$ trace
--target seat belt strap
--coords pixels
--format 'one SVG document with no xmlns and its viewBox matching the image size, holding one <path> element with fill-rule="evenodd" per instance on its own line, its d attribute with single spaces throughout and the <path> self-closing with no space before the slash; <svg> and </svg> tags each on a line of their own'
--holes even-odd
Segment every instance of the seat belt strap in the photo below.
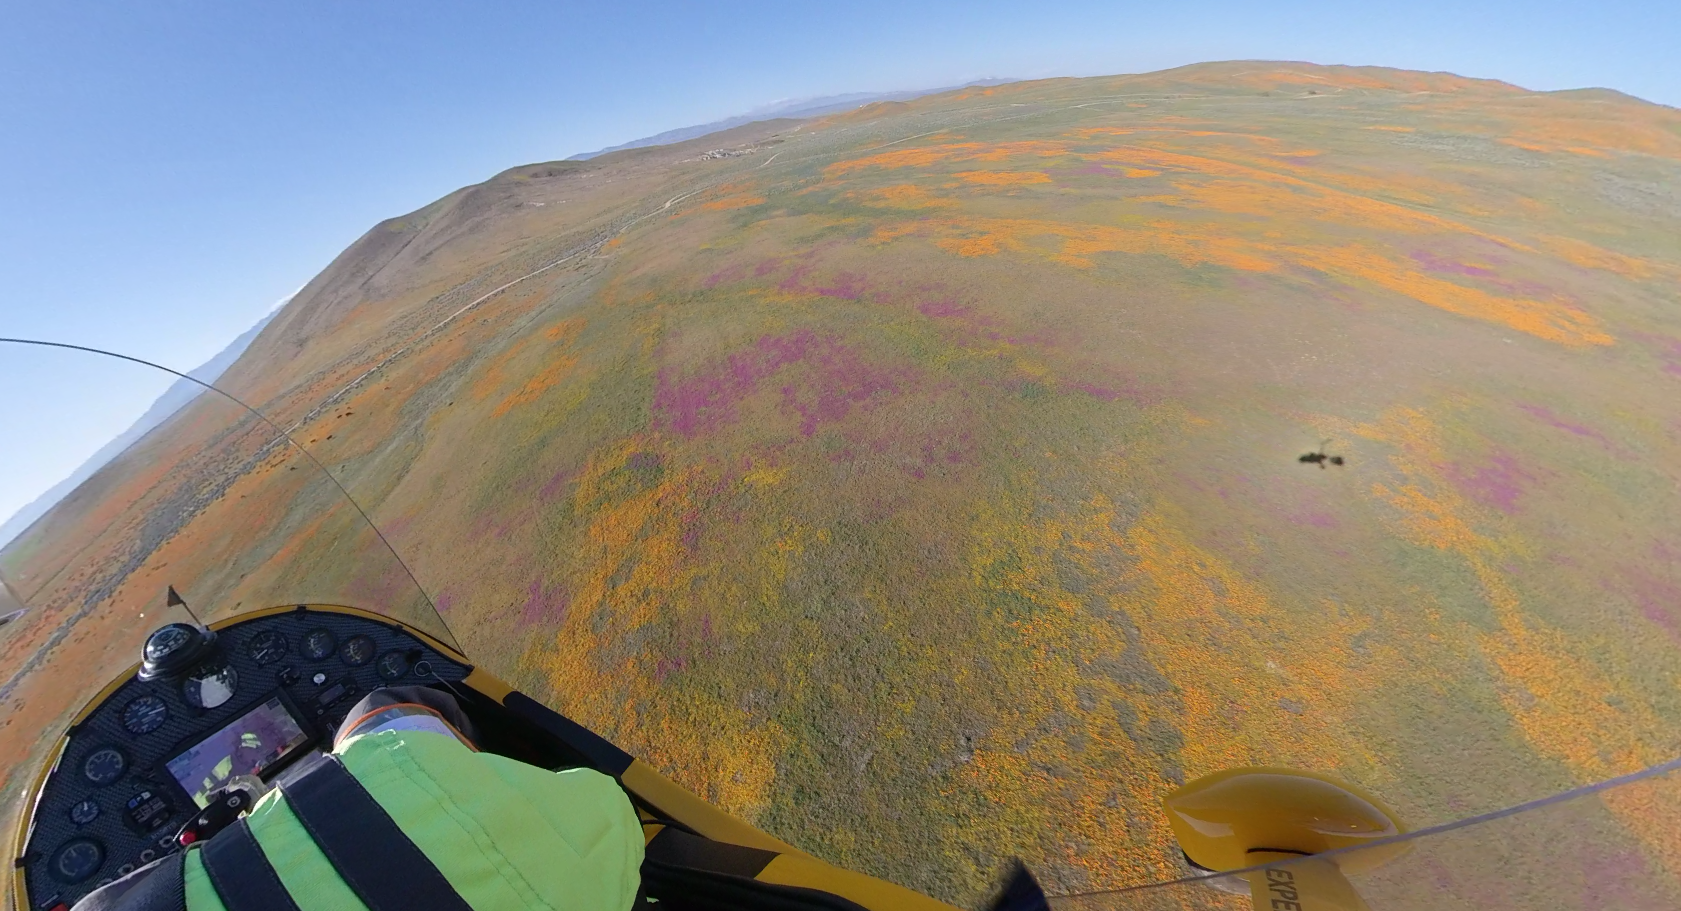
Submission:
<svg viewBox="0 0 1681 911">
<path fill-rule="evenodd" d="M 328 760 L 282 789 L 286 802 L 342 879 L 371 911 L 472 911 L 471 906 L 458 894 L 443 875 L 344 766 L 337 756 L 328 756 Z"/>
<path fill-rule="evenodd" d="M 300 911 L 251 832 L 247 820 L 241 818 L 202 845 L 198 851 L 209 879 L 227 911 Z"/>
</svg>

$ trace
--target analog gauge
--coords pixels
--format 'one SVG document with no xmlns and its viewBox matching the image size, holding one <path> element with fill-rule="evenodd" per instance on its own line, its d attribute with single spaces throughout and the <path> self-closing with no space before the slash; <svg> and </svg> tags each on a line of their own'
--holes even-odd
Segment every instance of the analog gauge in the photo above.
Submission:
<svg viewBox="0 0 1681 911">
<path fill-rule="evenodd" d="M 111 784 L 121 778 L 126 768 L 126 759 L 120 751 L 113 747 L 106 747 L 93 752 L 84 762 L 84 776 L 90 782 L 99 786 Z"/>
<path fill-rule="evenodd" d="M 157 730 L 167 720 L 168 712 L 165 704 L 159 697 L 147 695 L 137 698 L 128 704 L 123 711 L 121 717 L 122 723 L 126 730 L 135 735 L 142 735 Z"/>
<path fill-rule="evenodd" d="M 336 641 L 331 632 L 325 629 L 316 629 L 309 632 L 304 638 L 302 648 L 304 656 L 312 660 L 323 660 L 332 654 L 336 645 Z"/>
<path fill-rule="evenodd" d="M 184 681 L 182 689 L 183 698 L 191 706 L 202 709 L 214 709 L 228 702 L 234 696 L 238 680 L 235 670 L 230 666 L 221 666 L 199 671 Z"/>
<path fill-rule="evenodd" d="M 283 658 L 287 654 L 288 642 L 284 635 L 276 631 L 271 630 L 259 633 L 248 642 L 247 649 L 249 657 L 260 666 L 271 664 Z"/>
<path fill-rule="evenodd" d="M 68 884 L 78 883 L 90 878 L 98 872 L 104 861 L 103 847 L 93 839 L 77 838 L 65 843 L 55 854 L 52 863 L 52 872 L 59 881 Z"/>
<path fill-rule="evenodd" d="M 81 801 L 73 806 L 69 812 L 69 819 L 78 826 L 86 825 L 97 819 L 101 811 L 99 805 L 91 799 Z"/>
<path fill-rule="evenodd" d="M 409 660 L 402 651 L 395 650 L 387 652 L 380 657 L 376 665 L 377 671 L 380 677 L 387 681 L 394 681 L 402 677 L 408 672 L 410 665 Z"/>
<path fill-rule="evenodd" d="M 339 649 L 339 656 L 344 663 L 352 667 L 365 665 L 374 658 L 375 644 L 370 637 L 363 635 L 358 635 L 346 641 Z"/>
<path fill-rule="evenodd" d="M 190 669 L 214 648 L 215 634 L 200 627 L 176 622 L 160 628 L 149 635 L 143 648 L 142 663 L 138 675 L 143 681 L 163 677 L 174 677 Z"/>
<path fill-rule="evenodd" d="M 144 659 L 156 662 L 164 660 L 193 642 L 196 637 L 194 629 L 184 624 L 171 624 L 155 631 L 145 642 L 143 654 Z"/>
</svg>

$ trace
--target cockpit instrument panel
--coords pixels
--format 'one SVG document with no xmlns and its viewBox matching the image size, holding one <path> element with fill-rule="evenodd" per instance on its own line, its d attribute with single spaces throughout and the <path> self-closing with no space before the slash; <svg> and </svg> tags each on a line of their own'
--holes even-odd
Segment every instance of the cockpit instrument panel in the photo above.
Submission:
<svg viewBox="0 0 1681 911">
<path fill-rule="evenodd" d="M 252 774 L 271 780 L 307 752 L 328 749 L 338 723 L 361 696 L 383 685 L 445 685 L 463 680 L 472 668 L 430 646 L 430 641 L 376 615 L 339 608 L 299 607 L 218 625 L 214 631 L 176 623 L 153 632 L 144 646 L 142 672 L 112 686 L 65 735 L 57 762 L 44 781 L 30 819 L 25 851 L 16 864 L 23 869 L 28 899 L 18 907 L 44 911 L 73 904 L 100 885 L 179 849 L 173 835 L 208 795 L 231 775 Z"/>
</svg>

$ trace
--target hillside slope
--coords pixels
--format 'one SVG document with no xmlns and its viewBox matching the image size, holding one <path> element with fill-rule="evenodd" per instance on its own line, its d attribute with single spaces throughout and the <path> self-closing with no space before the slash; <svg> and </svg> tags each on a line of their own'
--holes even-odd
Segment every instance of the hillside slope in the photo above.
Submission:
<svg viewBox="0 0 1681 911">
<path fill-rule="evenodd" d="M 7 544 L 66 495 L 84 482 L 103 466 L 189 403 L 205 390 L 201 383 L 215 384 L 225 371 L 242 355 L 249 344 L 276 314 L 271 311 L 209 360 L 188 372 L 189 379 L 178 379 L 129 427 L 99 449 L 65 478 L 0 523 L 0 548 Z"/>
<path fill-rule="evenodd" d="M 704 124 L 674 129 L 596 151 L 569 156 L 568 160 L 587 160 L 616 151 L 677 143 L 760 121 L 775 119 L 800 119 L 847 111 L 869 104 L 905 100 L 977 86 L 993 86 L 1016 80 L 989 78 L 974 81 L 961 86 L 915 91 L 871 92 L 815 97 L 770 104 L 747 113 Z"/>
<path fill-rule="evenodd" d="M 1239 764 L 1287 764 L 1331 771 L 1372 787 L 1419 825 L 1455 819 L 1681 755 L 1681 556 L 1681 111 L 1596 93 L 1535 93 L 1502 83 L 1381 69 L 1233 61 L 1136 76 L 1036 81 L 960 91 L 811 121 L 756 124 L 686 143 L 513 169 L 372 230 L 299 294 L 224 379 L 281 420 L 369 507 L 474 657 L 733 811 L 814 852 L 959 902 L 976 903 L 1008 857 L 1022 855 L 1058 890 L 1112 888 L 1181 874 L 1158 799 L 1182 780 Z M 1681 876 L 1681 806 L 1607 804 L 1589 826 L 1557 834 L 1558 870 L 1624 862 Z M 1490 847 L 1488 896 L 1524 896 L 1534 870 Z M 1322 468 L 1297 460 L 1323 443 L 1347 464 Z"/>
</svg>

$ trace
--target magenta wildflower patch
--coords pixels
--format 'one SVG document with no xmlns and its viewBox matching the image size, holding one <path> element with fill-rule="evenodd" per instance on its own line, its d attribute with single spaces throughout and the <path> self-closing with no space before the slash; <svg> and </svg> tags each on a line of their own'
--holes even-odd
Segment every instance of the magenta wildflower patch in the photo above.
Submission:
<svg viewBox="0 0 1681 911">
<path fill-rule="evenodd" d="M 570 594 L 562 584 L 547 586 L 539 579 L 533 579 L 529 586 L 527 599 L 521 610 L 521 621 L 528 625 L 543 622 L 556 624 L 563 623 L 569 610 L 570 602 Z"/>
<path fill-rule="evenodd" d="M 664 683 L 667 677 L 673 673 L 683 670 L 687 667 L 687 659 L 682 656 L 663 656 L 656 660 L 654 675 L 656 683 Z"/>
<path fill-rule="evenodd" d="M 1574 435 L 1594 440 L 1610 448 L 1611 442 L 1597 431 L 1585 426 L 1566 421 L 1544 406 L 1534 405 L 1518 405 L 1520 409 L 1551 427 L 1568 432 Z"/>
<path fill-rule="evenodd" d="M 1642 343 L 1660 362 L 1660 370 L 1673 376 L 1681 377 L 1681 339 L 1642 333 L 1634 333 L 1629 337 Z"/>
<path fill-rule="evenodd" d="M 1321 528 L 1334 528 L 1339 527 L 1341 523 L 1329 512 L 1317 509 L 1305 508 L 1287 516 L 1288 520 L 1295 524 L 1304 525 Z"/>
<path fill-rule="evenodd" d="M 1447 466 L 1445 472 L 1463 494 L 1478 502 L 1510 515 L 1519 511 L 1519 499 L 1526 491 L 1527 486 L 1537 480 L 1535 476 L 1520 466 L 1514 456 L 1505 452 L 1496 452 L 1487 463 L 1470 465 L 1456 464 Z"/>
<path fill-rule="evenodd" d="M 722 283 L 730 283 L 738 281 L 745 277 L 748 268 L 743 264 L 735 264 L 719 270 L 713 273 L 703 280 L 703 287 L 711 289 Z"/>
<path fill-rule="evenodd" d="M 1681 644 L 1681 583 L 1674 579 L 1660 578 L 1644 566 L 1628 567 L 1620 574 L 1622 585 L 1645 619 L 1662 628 L 1674 640 Z M 1659 565 L 1674 565 L 1666 563 Z"/>
<path fill-rule="evenodd" d="M 960 318 L 968 318 L 972 316 L 972 309 L 961 305 L 950 299 L 931 301 L 918 305 L 918 311 L 926 316 L 937 319 Z"/>
<path fill-rule="evenodd" d="M 1491 277 L 1497 275 L 1495 271 L 1485 268 L 1462 263 L 1440 257 L 1427 251 L 1415 251 L 1410 254 L 1413 260 L 1433 272 L 1482 277 Z"/>
<path fill-rule="evenodd" d="M 566 467 L 553 474 L 539 490 L 539 498 L 541 502 L 547 503 L 567 493 L 573 480 L 578 474 L 576 467 Z"/>
<path fill-rule="evenodd" d="M 827 279 L 807 280 L 816 267 L 809 265 L 801 265 L 792 270 L 791 274 L 778 284 L 778 289 L 788 293 L 807 294 L 849 300 L 860 300 L 866 289 L 866 280 L 864 275 L 848 272 L 840 272 Z"/>
<path fill-rule="evenodd" d="M 655 418 L 662 426 L 687 438 L 714 431 L 739 421 L 739 403 L 760 390 L 764 381 L 788 367 L 803 367 L 780 386 L 783 410 L 799 415 L 801 434 L 809 437 L 820 425 L 845 417 L 853 407 L 878 394 L 898 392 L 899 384 L 893 372 L 869 364 L 858 352 L 833 338 L 803 329 L 787 335 L 763 337 L 750 348 L 730 354 L 722 364 L 680 380 L 670 368 L 661 369 L 654 399 Z"/>
</svg>

